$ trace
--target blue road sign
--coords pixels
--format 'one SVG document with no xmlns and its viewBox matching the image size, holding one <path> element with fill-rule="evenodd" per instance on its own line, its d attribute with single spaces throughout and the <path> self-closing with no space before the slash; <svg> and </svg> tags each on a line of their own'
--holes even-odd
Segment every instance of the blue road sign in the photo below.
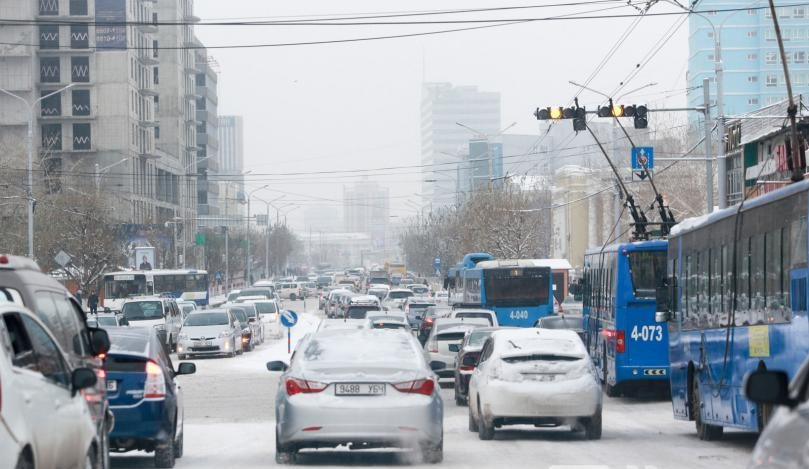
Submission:
<svg viewBox="0 0 809 469">
<path fill-rule="evenodd" d="M 291 310 L 285 310 L 287 311 L 282 311 L 281 316 L 281 321 L 282 325 L 288 328 L 295 326 L 298 320 L 298 314 Z"/>
<path fill-rule="evenodd" d="M 645 163 L 646 170 L 654 170 L 654 147 L 633 147 L 631 154 L 631 163 L 633 171 L 643 171 Z"/>
</svg>

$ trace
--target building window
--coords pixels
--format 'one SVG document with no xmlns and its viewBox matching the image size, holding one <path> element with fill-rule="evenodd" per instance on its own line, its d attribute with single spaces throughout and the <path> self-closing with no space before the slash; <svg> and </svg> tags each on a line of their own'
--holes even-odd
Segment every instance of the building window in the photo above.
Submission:
<svg viewBox="0 0 809 469">
<path fill-rule="evenodd" d="M 46 124 L 41 126 L 41 133 L 42 141 L 41 143 L 43 151 L 62 150 L 62 131 L 61 124 L 56 124 Z"/>
<path fill-rule="evenodd" d="M 795 73 L 793 76 L 794 85 L 799 86 L 801 86 L 807 84 L 807 74 L 803 73 Z"/>
<path fill-rule="evenodd" d="M 769 8 L 765 8 L 765 17 L 768 18 L 772 18 L 771 10 Z"/>
<path fill-rule="evenodd" d="M 89 123 L 81 123 L 79 124 L 73 124 L 73 150 L 91 150 L 91 127 Z"/>
<path fill-rule="evenodd" d="M 770 29 L 769 28 L 766 32 L 765 30 L 765 40 L 768 41 L 775 41 L 776 39 L 775 33 L 774 30 Z"/>
<path fill-rule="evenodd" d="M 752 75 L 754 76 L 748 76 L 747 81 L 751 83 L 757 83 L 758 81 L 758 76 Z"/>
<path fill-rule="evenodd" d="M 76 49 L 89 49 L 89 38 L 88 25 L 85 24 L 81 25 L 70 25 L 71 39 L 71 48 Z"/>
<path fill-rule="evenodd" d="M 206 77 L 204 73 L 197 73 L 195 77 L 195 85 L 199 87 L 206 86 Z"/>
<path fill-rule="evenodd" d="M 753 30 L 754 31 L 749 31 L 747 32 L 747 36 L 748 38 L 752 38 L 757 37 L 757 31 Z"/>
<path fill-rule="evenodd" d="M 806 52 L 804 51 L 795 51 L 794 54 L 794 62 L 797 63 L 804 63 L 806 60 Z"/>
<path fill-rule="evenodd" d="M 154 109 L 155 113 L 159 112 L 159 96 L 154 96 Z"/>
<path fill-rule="evenodd" d="M 43 25 L 39 27 L 39 44 L 41 49 L 59 49 L 59 25 Z"/>
<path fill-rule="evenodd" d="M 89 57 L 85 56 L 75 56 L 71 58 L 71 78 L 72 82 L 81 82 L 85 83 L 90 81 L 89 61 Z"/>
<path fill-rule="evenodd" d="M 153 70 L 153 80 L 154 84 L 159 84 L 159 69 L 158 67 L 154 67 Z"/>
<path fill-rule="evenodd" d="M 206 102 L 205 98 L 197 98 L 196 101 L 196 109 L 199 110 L 206 110 Z"/>
<path fill-rule="evenodd" d="M 788 18 L 790 17 L 790 13 L 789 8 L 785 7 L 782 7 L 777 9 L 779 18 Z"/>
<path fill-rule="evenodd" d="M 775 64 L 777 61 L 777 53 L 775 52 L 767 52 L 765 55 L 765 63 L 768 64 Z"/>
<path fill-rule="evenodd" d="M 778 79 L 777 75 L 767 75 L 765 81 L 765 85 L 768 87 L 777 87 L 778 85 Z"/>
<path fill-rule="evenodd" d="M 750 61 L 756 61 L 759 54 L 753 53 L 747 55 L 747 60 Z"/>
<path fill-rule="evenodd" d="M 39 14 L 45 16 L 49 16 L 58 15 L 59 12 L 58 8 L 59 4 L 59 0 L 39 0 Z"/>
<path fill-rule="evenodd" d="M 152 49 L 153 47 L 153 56 L 154 58 L 158 58 L 159 56 L 159 44 L 157 40 L 153 40 Z"/>
<path fill-rule="evenodd" d="M 751 98 L 748 98 L 748 105 L 758 105 L 759 103 L 759 99 L 755 97 Z"/>
<path fill-rule="evenodd" d="M 40 57 L 40 82 L 45 83 L 60 83 L 60 61 L 59 57 Z"/>
<path fill-rule="evenodd" d="M 160 128 L 159 126 L 155 126 L 154 129 L 154 137 L 155 139 L 159 139 L 160 137 Z"/>
<path fill-rule="evenodd" d="M 41 117 L 60 116 L 61 114 L 61 93 L 57 93 L 41 100 Z M 44 97 L 53 92 L 53 90 L 42 90 L 40 95 Z"/>
<path fill-rule="evenodd" d="M 88 11 L 87 0 L 70 0 L 69 9 L 70 15 L 75 16 L 84 16 L 88 15 Z"/>
<path fill-rule="evenodd" d="M 91 114 L 90 99 L 90 90 L 72 90 L 72 116 L 88 116 Z"/>
<path fill-rule="evenodd" d="M 796 29 L 792 30 L 793 35 L 793 39 L 797 41 L 806 39 L 805 38 L 805 31 L 802 29 Z"/>
</svg>

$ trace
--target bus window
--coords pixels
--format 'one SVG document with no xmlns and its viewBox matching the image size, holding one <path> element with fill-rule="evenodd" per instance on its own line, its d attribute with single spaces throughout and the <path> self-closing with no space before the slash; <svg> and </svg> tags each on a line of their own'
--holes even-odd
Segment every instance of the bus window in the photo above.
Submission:
<svg viewBox="0 0 809 469">
<path fill-rule="evenodd" d="M 665 275 L 666 259 L 666 251 L 636 251 L 628 254 L 631 279 L 635 298 L 652 299 L 656 298 L 656 291 Z"/>
<path fill-rule="evenodd" d="M 147 294 L 145 276 L 143 275 L 118 275 L 106 277 L 104 286 L 105 290 L 105 298 L 126 298 L 132 296 L 144 295 Z"/>
<path fill-rule="evenodd" d="M 541 269 L 510 269 L 505 268 L 501 269 L 489 269 L 484 271 L 486 304 L 492 306 L 507 306 L 528 304 L 537 305 L 548 303 L 550 284 L 550 269 L 545 268 Z"/>
</svg>

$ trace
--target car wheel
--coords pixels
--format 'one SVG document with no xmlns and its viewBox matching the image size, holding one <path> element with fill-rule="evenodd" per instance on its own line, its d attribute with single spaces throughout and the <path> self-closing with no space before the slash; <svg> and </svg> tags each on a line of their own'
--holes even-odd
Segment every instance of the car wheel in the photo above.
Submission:
<svg viewBox="0 0 809 469">
<path fill-rule="evenodd" d="M 583 425 L 585 434 L 585 438 L 589 440 L 596 440 L 601 438 L 602 432 L 602 412 L 600 407 L 594 416 L 584 419 Z"/>
<path fill-rule="evenodd" d="M 702 419 L 702 406 L 699 381 L 695 375 L 692 380 L 692 394 L 691 399 L 692 407 L 691 412 L 694 417 L 697 434 L 700 440 L 711 441 L 721 439 L 723 435 L 723 427 L 709 424 L 704 422 Z"/>
<path fill-rule="evenodd" d="M 487 422 L 481 411 L 479 400 L 478 397 L 478 416 L 479 420 L 477 422 L 479 439 L 485 441 L 494 439 L 495 428 L 494 427 L 494 422 Z"/>
<path fill-rule="evenodd" d="M 609 397 L 618 397 L 620 393 L 617 386 L 613 386 L 609 384 L 607 360 L 607 356 L 606 345 L 603 350 L 602 361 L 603 385 L 605 394 Z"/>
<path fill-rule="evenodd" d="M 296 453 L 293 447 L 279 444 L 277 429 L 276 427 L 276 451 L 275 456 L 276 464 L 294 464 L 296 457 Z"/>
<path fill-rule="evenodd" d="M 97 465 L 95 466 L 99 469 L 109 469 L 111 465 L 110 463 L 109 448 L 109 433 L 110 429 L 105 422 L 105 424 L 102 430 L 103 435 L 98 449 L 98 453 L 96 457 Z"/>
<path fill-rule="evenodd" d="M 460 394 L 456 383 L 454 390 L 454 394 L 455 402 L 457 406 L 464 406 L 466 403 L 466 399 L 462 396 Z"/>
<path fill-rule="evenodd" d="M 184 433 L 182 425 L 181 429 L 178 437 L 174 445 L 174 455 L 175 459 L 179 459 L 183 457 L 184 441 Z"/>
<path fill-rule="evenodd" d="M 33 461 L 31 461 L 30 456 L 31 455 L 26 452 L 20 455 L 18 460 L 15 466 L 15 469 L 34 469 Z"/>
<path fill-rule="evenodd" d="M 443 438 L 441 438 L 437 444 L 433 444 L 429 443 L 424 445 L 421 450 L 422 454 L 422 458 L 424 462 L 430 464 L 435 464 L 443 462 Z"/>
<path fill-rule="evenodd" d="M 472 413 L 472 409 L 470 405 L 468 412 L 468 430 L 471 432 L 476 433 L 479 431 L 477 422 L 475 418 Z"/>
<path fill-rule="evenodd" d="M 173 468 L 175 464 L 175 456 L 174 439 L 170 438 L 169 440 L 160 445 L 155 448 L 154 463 L 156 468 Z"/>
</svg>

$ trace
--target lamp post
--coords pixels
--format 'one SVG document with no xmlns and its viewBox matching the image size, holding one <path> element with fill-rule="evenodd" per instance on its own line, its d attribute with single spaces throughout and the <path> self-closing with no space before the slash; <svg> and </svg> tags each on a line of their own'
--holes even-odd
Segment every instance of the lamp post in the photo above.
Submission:
<svg viewBox="0 0 809 469">
<path fill-rule="evenodd" d="M 246 230 L 246 270 L 247 282 L 251 284 L 251 267 L 250 244 L 250 227 L 251 207 L 250 202 L 252 195 L 256 192 L 267 188 L 270 184 L 267 184 L 248 192 L 246 199 L 247 205 Z"/>
<path fill-rule="evenodd" d="M 265 239 L 265 265 L 264 270 L 265 278 L 269 280 L 270 274 L 269 266 L 270 236 L 270 224 L 269 220 L 270 212 L 270 208 L 274 202 L 281 199 L 285 197 L 285 194 L 270 201 L 269 202 L 255 196 L 256 200 L 264 203 L 266 207 L 266 214 Z"/>
<path fill-rule="evenodd" d="M 97 195 L 100 191 L 100 186 L 102 174 L 112 168 L 131 159 L 131 157 L 126 157 L 119 161 L 103 168 L 99 169 L 99 164 L 95 162 L 94 169 L 95 181 L 96 191 Z"/>
<path fill-rule="evenodd" d="M 34 208 L 33 175 L 33 154 L 34 150 L 33 139 L 34 113 L 34 109 L 38 103 L 47 98 L 60 93 L 74 86 L 76 84 L 70 84 L 66 86 L 34 100 L 30 102 L 24 98 L 7 90 L 0 88 L 0 92 L 19 100 L 26 104 L 28 113 L 27 120 L 27 173 L 28 185 L 27 189 L 28 203 L 28 257 L 34 260 L 34 220 L 33 216 Z"/>
<path fill-rule="evenodd" d="M 181 208 L 183 224 L 182 249 L 182 258 L 181 267 L 185 269 L 186 265 L 187 229 L 186 222 L 186 205 L 188 198 L 188 187 L 187 182 L 183 184 L 183 189 L 181 192 Z M 197 159 L 185 167 L 183 177 L 187 177 L 186 175 L 191 167 L 200 162 L 211 158 L 213 156 L 210 155 L 205 157 Z"/>
<path fill-rule="evenodd" d="M 226 190 L 224 202 L 225 204 L 225 256 L 225 286 L 226 294 L 230 287 L 229 254 L 229 236 L 230 220 L 228 216 L 229 199 L 228 194 L 230 185 L 239 181 L 226 181 L 224 182 Z M 233 175 L 238 177 L 242 177 L 252 172 L 252 170 L 251 170 Z"/>
</svg>

